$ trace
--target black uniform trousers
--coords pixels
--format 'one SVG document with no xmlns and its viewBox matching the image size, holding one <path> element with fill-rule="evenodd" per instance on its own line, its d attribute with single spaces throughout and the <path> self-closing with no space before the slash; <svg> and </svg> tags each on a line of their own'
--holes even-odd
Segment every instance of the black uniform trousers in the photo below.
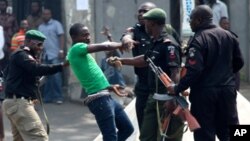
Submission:
<svg viewBox="0 0 250 141">
<path fill-rule="evenodd" d="M 194 137 L 195 141 L 215 141 L 215 135 L 217 135 L 218 139 L 221 141 L 229 141 L 230 139 L 229 130 L 229 126 L 239 124 L 238 116 L 237 111 L 236 100 L 237 94 L 236 90 L 234 86 L 224 86 L 220 87 L 211 87 L 201 88 L 194 90 L 191 89 L 190 97 L 191 107 L 191 112 L 196 118 L 200 124 L 201 125 L 201 129 L 196 130 L 194 133 Z"/>
</svg>

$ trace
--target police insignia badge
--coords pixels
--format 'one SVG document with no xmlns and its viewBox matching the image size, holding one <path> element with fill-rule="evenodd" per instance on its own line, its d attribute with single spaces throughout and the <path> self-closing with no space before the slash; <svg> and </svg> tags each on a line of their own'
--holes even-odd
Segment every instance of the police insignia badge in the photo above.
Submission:
<svg viewBox="0 0 250 141">
<path fill-rule="evenodd" d="M 195 65 L 196 63 L 196 61 L 194 57 L 195 55 L 196 49 L 192 47 L 191 47 L 188 52 L 189 60 L 188 58 L 188 63 L 191 65 Z"/>
<path fill-rule="evenodd" d="M 189 52 L 189 57 L 192 57 L 190 58 L 194 57 L 196 50 L 196 49 L 192 47 L 190 48 L 188 54 Z"/>
<path fill-rule="evenodd" d="M 171 60 L 172 59 L 176 58 L 175 57 L 175 47 L 173 46 L 168 46 L 168 49 Z"/>
</svg>

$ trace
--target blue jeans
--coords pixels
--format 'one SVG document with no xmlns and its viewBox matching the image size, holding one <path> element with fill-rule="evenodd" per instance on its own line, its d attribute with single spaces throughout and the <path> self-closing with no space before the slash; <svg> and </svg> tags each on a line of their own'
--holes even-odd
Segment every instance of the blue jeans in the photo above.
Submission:
<svg viewBox="0 0 250 141">
<path fill-rule="evenodd" d="M 124 141 L 133 133 L 134 129 L 128 117 L 123 109 L 123 107 L 109 96 L 105 96 L 98 98 L 90 102 L 88 105 L 89 110 L 94 114 L 98 125 L 103 136 L 103 141 Z"/>
<path fill-rule="evenodd" d="M 57 73 L 52 75 L 48 75 L 45 83 L 43 87 L 43 94 L 44 102 L 54 102 L 60 100 L 60 101 L 63 100 L 62 91 L 62 76 L 61 72 L 59 72 Z M 55 64 L 60 63 L 60 60 L 56 58 L 57 59 L 49 60 L 45 60 L 44 64 Z"/>
</svg>

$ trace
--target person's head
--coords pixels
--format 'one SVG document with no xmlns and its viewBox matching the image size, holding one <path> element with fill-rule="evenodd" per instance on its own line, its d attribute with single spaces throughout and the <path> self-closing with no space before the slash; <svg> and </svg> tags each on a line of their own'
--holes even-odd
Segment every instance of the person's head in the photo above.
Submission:
<svg viewBox="0 0 250 141">
<path fill-rule="evenodd" d="M 206 3 L 211 7 L 215 4 L 217 0 L 206 0 Z"/>
<path fill-rule="evenodd" d="M 156 6 L 154 3 L 150 2 L 145 2 L 141 4 L 138 8 L 137 13 L 138 11 L 137 16 L 139 24 L 144 25 L 144 21 L 142 15 L 143 17 L 143 13 L 144 14 L 150 10 L 157 7 Z"/>
<path fill-rule="evenodd" d="M 33 16 L 38 15 L 41 11 L 41 2 L 37 0 L 35 0 L 31 2 L 31 15 L 35 15 Z"/>
<path fill-rule="evenodd" d="M 20 23 L 20 29 L 23 29 L 25 32 L 29 27 L 29 25 L 27 20 L 22 20 Z"/>
<path fill-rule="evenodd" d="M 226 17 L 222 17 L 220 20 L 219 24 L 221 28 L 222 28 L 226 30 L 230 30 L 230 23 L 228 18 Z"/>
<path fill-rule="evenodd" d="M 6 0 L 0 0 L 0 12 L 2 13 L 6 13 L 7 8 L 8 4 L 8 1 Z"/>
<path fill-rule="evenodd" d="M 166 12 L 162 9 L 158 8 L 155 8 L 148 11 L 148 12 L 143 15 L 143 17 L 145 21 L 145 26 L 146 32 L 150 35 L 159 35 L 162 31 L 162 30 L 165 25 L 166 18 L 167 16 Z"/>
<path fill-rule="evenodd" d="M 200 29 L 203 25 L 212 23 L 212 19 L 213 15 L 212 9 L 209 6 L 205 5 L 200 5 L 198 6 L 194 9 L 192 11 L 190 17 L 190 25 L 193 32 L 195 32 Z"/>
<path fill-rule="evenodd" d="M 76 24 L 72 25 L 69 31 L 69 33 L 73 42 L 74 43 L 83 42 L 89 44 L 90 42 L 90 35 L 88 27 L 80 23 L 74 23 Z"/>
<path fill-rule="evenodd" d="M 25 46 L 29 47 L 32 54 L 33 53 L 35 55 L 40 54 L 43 50 L 43 43 L 46 38 L 46 36 L 44 34 L 37 30 L 28 30 L 25 35 Z"/>
<path fill-rule="evenodd" d="M 46 23 L 52 18 L 52 14 L 50 9 L 44 9 L 43 12 L 42 18 L 43 16 L 43 21 Z"/>
</svg>

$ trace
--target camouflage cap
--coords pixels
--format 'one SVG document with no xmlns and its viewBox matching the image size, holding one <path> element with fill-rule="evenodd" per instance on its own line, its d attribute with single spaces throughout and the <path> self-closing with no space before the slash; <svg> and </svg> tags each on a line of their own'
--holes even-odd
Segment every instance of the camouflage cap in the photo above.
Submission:
<svg viewBox="0 0 250 141">
<path fill-rule="evenodd" d="M 162 9 L 160 8 L 154 8 L 150 10 L 144 14 L 143 13 L 143 17 L 144 19 L 153 20 L 165 21 L 167 16 L 166 12 Z"/>
<path fill-rule="evenodd" d="M 47 38 L 46 37 L 44 34 L 37 30 L 28 30 L 26 33 L 25 38 L 29 39 L 40 40 L 38 41 L 43 41 Z"/>
</svg>

